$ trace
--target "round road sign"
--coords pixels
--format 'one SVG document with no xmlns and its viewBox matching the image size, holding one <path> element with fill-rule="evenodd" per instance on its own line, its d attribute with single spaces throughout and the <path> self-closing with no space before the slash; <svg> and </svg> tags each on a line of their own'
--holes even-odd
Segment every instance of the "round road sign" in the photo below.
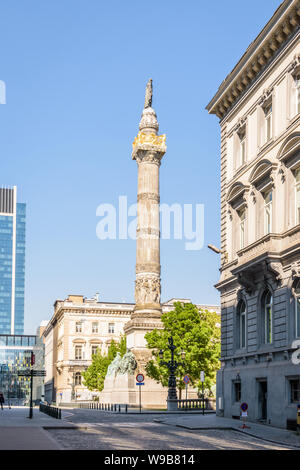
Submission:
<svg viewBox="0 0 300 470">
<path fill-rule="evenodd" d="M 137 374 L 136 379 L 136 381 L 140 383 L 143 382 L 144 382 L 144 375 L 142 374 Z"/>
<path fill-rule="evenodd" d="M 187 384 L 189 383 L 190 379 L 188 375 L 185 375 L 183 379 L 184 383 Z"/>
<path fill-rule="evenodd" d="M 246 412 L 248 409 L 248 404 L 244 402 L 243 402 L 240 407 L 243 412 Z"/>
</svg>

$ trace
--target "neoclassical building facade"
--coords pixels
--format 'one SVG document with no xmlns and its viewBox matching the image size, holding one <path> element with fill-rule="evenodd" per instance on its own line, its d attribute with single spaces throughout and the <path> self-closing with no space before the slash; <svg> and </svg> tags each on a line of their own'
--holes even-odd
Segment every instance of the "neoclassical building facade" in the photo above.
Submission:
<svg viewBox="0 0 300 470">
<path fill-rule="evenodd" d="M 92 362 L 92 356 L 99 351 L 105 355 L 112 340 L 117 342 L 124 333 L 125 324 L 130 320 L 135 304 L 127 303 L 99 302 L 97 293 L 93 298 L 89 299 L 81 295 L 70 295 L 64 300 L 57 300 L 54 304 L 54 313 L 43 332 L 43 336 L 45 347 L 45 368 L 46 372 L 45 383 L 45 400 L 50 403 L 69 403 L 90 400 L 99 393 L 90 391 L 83 385 L 82 372 L 87 369 Z M 166 312 L 174 309 L 174 302 L 190 303 L 190 299 L 172 299 L 162 304 L 162 311 Z M 216 305 L 198 305 L 198 309 L 205 309 L 212 312 L 220 313 L 220 307 Z"/>
<path fill-rule="evenodd" d="M 300 0 L 286 0 L 280 6 L 231 72 L 222 83 L 217 92 L 207 107 L 208 112 L 219 116 L 221 131 L 221 274 L 217 287 L 221 294 L 221 320 L 222 342 L 221 365 L 217 383 L 218 413 L 227 417 L 239 417 L 241 402 L 248 402 L 248 415 L 251 420 L 260 420 L 271 425 L 289 428 L 295 426 L 297 405 L 300 401 L 300 365 L 295 353 L 300 337 L 300 28 Z"/>
</svg>

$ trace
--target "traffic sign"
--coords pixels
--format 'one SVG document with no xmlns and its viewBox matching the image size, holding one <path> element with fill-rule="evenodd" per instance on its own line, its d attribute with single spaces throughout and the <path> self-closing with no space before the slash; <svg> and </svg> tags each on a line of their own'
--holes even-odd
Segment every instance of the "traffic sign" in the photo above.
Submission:
<svg viewBox="0 0 300 470">
<path fill-rule="evenodd" d="M 245 402 L 243 402 L 240 407 L 243 412 L 246 412 L 248 409 L 248 404 Z"/>
<path fill-rule="evenodd" d="M 140 383 L 144 382 L 144 375 L 142 374 L 137 374 L 136 379 L 136 381 Z"/>
<path fill-rule="evenodd" d="M 140 382 L 138 383 L 135 384 L 139 386 L 141 385 L 145 385 L 145 383 L 143 382 Z"/>
<path fill-rule="evenodd" d="M 190 379 L 188 375 L 185 375 L 183 379 L 184 383 L 187 385 L 189 383 Z"/>
<path fill-rule="evenodd" d="M 200 374 L 200 381 L 203 383 L 205 380 L 205 376 L 204 371 L 201 371 Z"/>
</svg>

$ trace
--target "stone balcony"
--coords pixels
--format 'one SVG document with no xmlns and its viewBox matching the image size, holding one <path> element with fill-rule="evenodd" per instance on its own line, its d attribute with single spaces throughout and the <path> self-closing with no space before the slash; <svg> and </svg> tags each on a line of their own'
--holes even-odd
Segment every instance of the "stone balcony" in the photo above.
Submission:
<svg viewBox="0 0 300 470">
<path fill-rule="evenodd" d="M 73 366 L 80 367 L 89 367 L 89 364 L 90 366 L 92 362 L 91 360 L 83 359 L 71 359 L 64 361 L 65 360 L 61 360 L 56 362 L 56 367 L 57 369 L 61 369 L 63 367 L 75 367 Z"/>
<path fill-rule="evenodd" d="M 298 225 L 286 231 L 279 234 L 271 233 L 263 237 L 251 244 L 240 250 L 236 253 L 237 257 L 222 267 L 221 273 L 221 277 L 218 283 L 215 287 L 218 289 L 235 279 L 250 292 L 255 288 L 254 279 L 257 272 L 262 271 L 271 273 L 277 281 L 281 281 L 283 277 L 283 262 L 284 258 L 300 250 L 300 223 Z"/>
<path fill-rule="evenodd" d="M 235 269 L 265 255 L 280 257 L 296 248 L 300 247 L 300 224 L 287 231 L 280 234 L 273 233 L 266 235 L 255 242 L 242 249 L 237 252 L 237 264 L 235 265 Z"/>
</svg>

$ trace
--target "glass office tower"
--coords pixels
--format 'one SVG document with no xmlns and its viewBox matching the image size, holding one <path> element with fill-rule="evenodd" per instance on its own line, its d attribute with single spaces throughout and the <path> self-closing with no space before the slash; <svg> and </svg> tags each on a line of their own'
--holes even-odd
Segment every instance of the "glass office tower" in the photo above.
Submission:
<svg viewBox="0 0 300 470">
<path fill-rule="evenodd" d="M 17 187 L 10 188 L 0 188 L 0 334 L 23 334 L 24 328 L 24 298 L 25 276 L 25 235 L 26 213 L 26 204 L 17 202 Z"/>
</svg>

